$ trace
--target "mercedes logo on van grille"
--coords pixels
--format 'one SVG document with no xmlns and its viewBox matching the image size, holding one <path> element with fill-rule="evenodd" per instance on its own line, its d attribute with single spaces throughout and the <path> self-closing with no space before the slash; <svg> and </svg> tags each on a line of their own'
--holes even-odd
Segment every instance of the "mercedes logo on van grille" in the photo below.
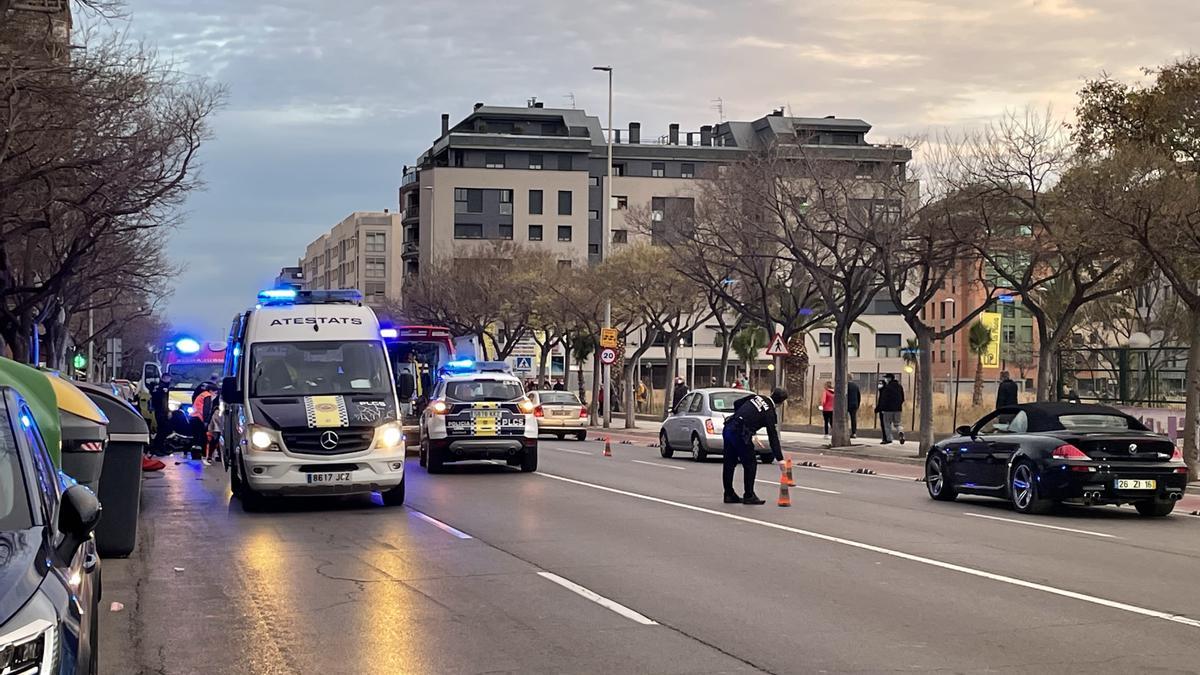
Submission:
<svg viewBox="0 0 1200 675">
<path fill-rule="evenodd" d="M 334 450 L 338 445 L 339 441 L 339 437 L 334 431 L 325 431 L 320 437 L 320 444 L 323 449 L 328 450 Z"/>
<path fill-rule="evenodd" d="M 1138 445 L 1135 443 L 1131 443 L 1128 447 L 1128 452 L 1132 455 L 1137 453 Z"/>
</svg>

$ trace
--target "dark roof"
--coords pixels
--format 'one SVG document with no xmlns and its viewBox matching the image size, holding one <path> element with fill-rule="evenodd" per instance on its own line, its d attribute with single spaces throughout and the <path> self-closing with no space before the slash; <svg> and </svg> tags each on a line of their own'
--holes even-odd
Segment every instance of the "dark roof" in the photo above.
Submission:
<svg viewBox="0 0 1200 675">
<path fill-rule="evenodd" d="M 1029 419 L 1029 431 L 1040 431 L 1061 430 L 1065 428 L 1057 419 L 1063 415 L 1104 415 L 1117 416 L 1127 419 L 1130 423 L 1130 428 L 1140 430 L 1146 428 L 1137 419 L 1115 408 L 1106 405 L 1063 402 L 1034 402 L 1003 407 L 1001 411 L 1024 411 Z"/>
</svg>

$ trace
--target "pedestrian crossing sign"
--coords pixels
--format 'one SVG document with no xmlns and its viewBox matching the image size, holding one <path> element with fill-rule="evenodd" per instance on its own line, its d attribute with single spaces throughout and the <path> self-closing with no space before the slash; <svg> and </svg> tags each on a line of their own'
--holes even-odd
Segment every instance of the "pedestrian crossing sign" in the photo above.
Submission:
<svg viewBox="0 0 1200 675">
<path fill-rule="evenodd" d="M 782 333 L 776 333 L 774 336 L 765 353 L 771 356 L 785 356 L 789 355 L 789 351 L 783 339 Z"/>
<path fill-rule="evenodd" d="M 530 356 L 519 356 L 515 358 L 514 370 L 521 372 L 527 372 L 532 371 L 533 367 L 532 360 L 534 359 Z"/>
</svg>

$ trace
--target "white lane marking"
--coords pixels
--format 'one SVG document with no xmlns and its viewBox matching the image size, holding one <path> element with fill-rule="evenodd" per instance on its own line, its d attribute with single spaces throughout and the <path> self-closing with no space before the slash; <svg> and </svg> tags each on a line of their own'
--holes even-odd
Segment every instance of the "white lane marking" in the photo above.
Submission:
<svg viewBox="0 0 1200 675">
<path fill-rule="evenodd" d="M 472 539 L 473 537 L 451 526 L 421 512 L 416 510 L 411 510 L 412 515 L 460 539 Z"/>
<path fill-rule="evenodd" d="M 569 590 L 626 618 L 643 625 L 658 625 L 656 622 L 633 610 L 605 597 L 601 596 L 590 590 L 558 575 L 544 571 L 538 571 L 539 575 Z"/>
<path fill-rule="evenodd" d="M 594 454 L 586 451 L 563 448 L 557 448 L 549 446 L 544 446 L 549 449 L 561 452 L 583 455 L 589 455 Z"/>
<path fill-rule="evenodd" d="M 861 542 L 771 522 L 618 489 L 546 473 L 539 473 L 535 475 L 581 486 L 692 511 L 787 532 L 815 539 L 977 577 L 1135 614 L 1200 628 L 1200 620 L 1089 595 L 1009 576 L 998 574 Z"/>
<path fill-rule="evenodd" d="M 838 495 L 842 494 L 841 492 L 819 488 L 796 485 L 789 489 L 795 489 L 804 490 L 828 494 Z M 775 481 L 771 481 L 760 479 L 756 479 L 756 482 L 774 485 L 778 485 L 779 483 Z"/>
<path fill-rule="evenodd" d="M 860 474 L 856 473 L 851 469 L 842 468 L 842 469 L 826 467 L 817 467 L 797 466 L 798 469 L 821 471 L 846 475 L 863 476 L 897 481 L 912 482 L 917 482 L 917 477 L 905 477 L 888 474 Z"/>
<path fill-rule="evenodd" d="M 655 462 L 644 461 L 640 460 L 631 460 L 632 462 L 641 464 L 663 468 L 678 470 L 686 470 L 685 467 L 674 466 Z"/>
<path fill-rule="evenodd" d="M 1031 522 L 982 514 L 967 512 L 962 513 L 966 516 L 1035 527 L 1082 534 L 1106 538 L 1119 539 L 1121 538 L 1110 534 L 1039 523 Z"/>
</svg>

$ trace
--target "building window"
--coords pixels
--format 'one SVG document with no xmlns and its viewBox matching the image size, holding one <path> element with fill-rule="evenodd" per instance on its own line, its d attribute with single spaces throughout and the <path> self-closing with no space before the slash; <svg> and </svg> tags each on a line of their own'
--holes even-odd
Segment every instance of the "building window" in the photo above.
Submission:
<svg viewBox="0 0 1200 675">
<path fill-rule="evenodd" d="M 612 232 L 612 243 L 617 244 L 621 244 L 628 243 L 628 232 L 624 229 L 614 229 Z"/>
<path fill-rule="evenodd" d="M 367 232 L 367 248 L 366 252 L 371 253 L 382 253 L 388 249 L 388 235 L 384 232 Z"/>
<path fill-rule="evenodd" d="M 505 168 L 505 160 L 504 153 L 496 152 L 487 152 L 485 155 L 485 168 L 492 169 L 501 169 Z"/>
<path fill-rule="evenodd" d="M 588 244 L 588 251 L 590 255 L 600 255 L 600 248 L 599 244 Z"/>
<path fill-rule="evenodd" d="M 946 363 L 946 353 L 944 349 L 940 349 L 942 350 L 939 350 L 940 358 L 940 362 L 942 363 Z"/>
<path fill-rule="evenodd" d="M 483 239 L 483 228 L 482 224 L 472 224 L 456 223 L 454 227 L 454 239 Z"/>
<path fill-rule="evenodd" d="M 600 180 L 598 176 L 589 176 L 589 187 L 600 187 Z"/>
<path fill-rule="evenodd" d="M 543 155 L 540 153 L 531 153 L 529 156 L 529 170 L 541 170 L 543 167 Z"/>
<path fill-rule="evenodd" d="M 694 178 L 695 172 L 695 165 L 692 163 L 681 163 L 681 178 Z"/>
<path fill-rule="evenodd" d="M 558 154 L 558 170 L 569 171 L 573 169 L 573 158 L 571 154 Z"/>
<path fill-rule="evenodd" d="M 852 333 L 847 344 L 849 358 L 858 358 L 860 355 L 861 335 L 858 333 Z"/>
<path fill-rule="evenodd" d="M 625 163 L 614 163 L 612 166 L 613 175 L 616 177 L 625 176 Z"/>
<path fill-rule="evenodd" d="M 513 238 L 514 228 L 512 224 L 500 224 L 499 227 L 498 238 L 504 240 L 512 240 Z"/>
<path fill-rule="evenodd" d="M 572 191 L 558 191 L 558 215 L 572 215 Z"/>
<path fill-rule="evenodd" d="M 513 212 L 512 197 L 512 190 L 503 189 L 499 191 L 499 213 L 502 215 L 511 215 Z"/>
<path fill-rule="evenodd" d="M 878 333 L 875 340 L 876 346 L 876 359 L 896 358 L 900 358 L 901 342 L 901 334 L 890 334 Z"/>
<path fill-rule="evenodd" d="M 543 214 L 543 194 L 542 190 L 529 190 L 529 214 Z"/>
<path fill-rule="evenodd" d="M 365 278 L 379 279 L 386 278 L 386 258 L 367 258 L 365 268 Z"/>
<path fill-rule="evenodd" d="M 568 268 L 568 269 L 572 267 L 572 260 L 558 260 L 558 267 L 561 268 Z"/>
<path fill-rule="evenodd" d="M 615 208 L 619 210 L 624 210 L 628 209 L 628 197 L 623 195 L 619 195 L 614 197 L 615 203 Z"/>
<path fill-rule="evenodd" d="M 665 163 L 656 162 L 651 164 L 651 177 L 665 177 Z"/>
<path fill-rule="evenodd" d="M 588 214 L 589 220 L 599 220 L 600 216 L 599 211 L 595 210 L 589 210 Z"/>
<path fill-rule="evenodd" d="M 455 188 L 455 213 L 482 213 L 483 209 L 483 190 L 477 189 Z"/>
<path fill-rule="evenodd" d="M 827 358 L 832 356 L 832 333 L 824 332 L 818 334 L 818 356 Z"/>
<path fill-rule="evenodd" d="M 557 238 L 559 242 L 568 242 L 572 241 L 573 235 L 572 230 L 572 226 L 568 225 L 558 225 Z"/>
<path fill-rule="evenodd" d="M 453 166 L 461 169 L 464 165 L 464 154 L 461 150 L 456 150 L 452 152 L 453 158 Z"/>
<path fill-rule="evenodd" d="M 543 226 L 540 224 L 532 224 L 528 226 L 528 241 L 543 241 Z"/>
<path fill-rule="evenodd" d="M 386 284 L 383 282 L 369 282 L 365 284 L 365 292 L 367 300 L 381 300 L 385 299 L 386 291 Z"/>
<path fill-rule="evenodd" d="M 653 197 L 652 200 L 651 221 L 659 222 L 664 220 L 666 204 L 666 199 L 662 197 Z"/>
</svg>

